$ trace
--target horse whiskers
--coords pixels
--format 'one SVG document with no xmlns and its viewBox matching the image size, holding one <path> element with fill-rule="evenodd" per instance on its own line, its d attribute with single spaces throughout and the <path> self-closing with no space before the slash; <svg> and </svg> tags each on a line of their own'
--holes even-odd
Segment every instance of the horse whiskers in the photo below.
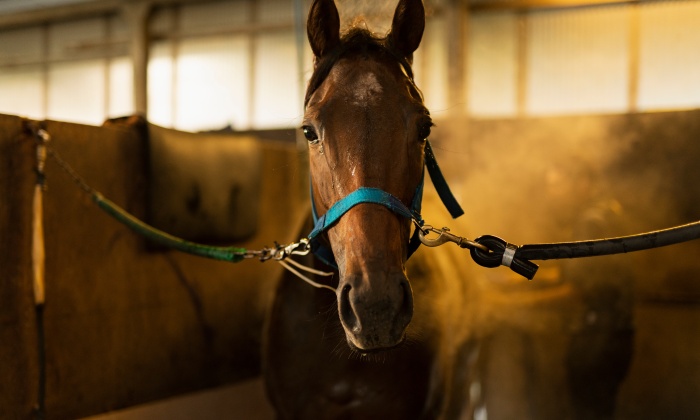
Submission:
<svg viewBox="0 0 700 420">
<path fill-rule="evenodd" d="M 388 360 L 387 358 L 388 352 L 364 353 L 358 351 L 346 346 L 346 348 L 349 352 L 348 359 L 351 360 L 357 360 L 370 363 L 377 364 L 385 364 Z"/>
<path fill-rule="evenodd" d="M 333 302 L 318 308 L 318 312 L 316 318 L 325 324 L 324 325 L 335 320 L 336 321 L 338 320 L 337 301 L 333 301 Z"/>
<path fill-rule="evenodd" d="M 335 344 L 334 348 L 332 349 L 331 353 L 339 359 L 346 358 L 351 358 L 350 349 L 348 348 L 346 343 L 344 339 L 340 340 L 338 340 Z"/>
<path fill-rule="evenodd" d="M 429 339 L 428 335 L 426 332 L 426 327 L 417 323 L 413 323 L 408 326 L 405 335 L 405 344 L 410 344 L 424 342 Z"/>
<path fill-rule="evenodd" d="M 346 340 L 344 332 L 337 330 L 339 329 L 324 329 L 324 332 L 322 338 L 323 341 L 334 347 L 334 353 L 340 353 L 343 348 L 347 347 Z"/>
<path fill-rule="evenodd" d="M 301 264 L 291 259 L 287 260 L 288 261 L 278 260 L 278 261 L 283 267 L 310 285 L 316 288 L 322 288 L 327 289 L 335 293 L 336 289 L 332 287 L 315 281 L 306 276 L 290 265 L 291 264 L 300 269 L 315 275 L 328 276 L 332 276 L 335 274 L 331 272 L 325 272 L 308 267 Z"/>
<path fill-rule="evenodd" d="M 331 352 L 336 358 L 341 359 L 354 360 L 373 363 L 382 364 L 386 362 L 386 354 L 380 353 L 363 353 L 353 349 L 347 345 L 346 339 L 342 338 L 337 340 Z"/>
</svg>

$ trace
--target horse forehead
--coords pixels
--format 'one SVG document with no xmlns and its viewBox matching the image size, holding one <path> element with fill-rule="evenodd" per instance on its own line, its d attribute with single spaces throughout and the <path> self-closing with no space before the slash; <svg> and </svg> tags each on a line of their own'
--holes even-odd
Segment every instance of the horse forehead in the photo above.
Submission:
<svg viewBox="0 0 700 420">
<path fill-rule="evenodd" d="M 358 106 L 375 105 L 379 102 L 380 96 L 384 90 L 375 72 L 370 70 L 362 73 L 351 82 L 350 91 L 350 99 L 352 104 Z"/>
<path fill-rule="evenodd" d="M 341 60 L 332 71 L 333 82 L 341 86 L 346 101 L 351 105 L 365 107 L 378 106 L 382 100 L 400 101 L 399 94 L 401 90 L 400 78 L 393 74 L 391 68 L 385 63 L 369 59 L 359 61 Z M 394 71 L 399 71 L 398 66 Z"/>
</svg>

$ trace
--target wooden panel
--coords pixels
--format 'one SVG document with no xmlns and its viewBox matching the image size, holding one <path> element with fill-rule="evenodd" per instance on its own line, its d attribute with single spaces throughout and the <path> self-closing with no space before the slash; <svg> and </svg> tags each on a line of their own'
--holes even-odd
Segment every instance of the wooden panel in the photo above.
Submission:
<svg viewBox="0 0 700 420">
<path fill-rule="evenodd" d="M 48 190 L 45 195 L 46 273 L 46 300 L 45 315 L 47 378 L 46 387 L 47 418 L 77 418 L 236 381 L 256 375 L 260 369 L 259 345 L 266 304 L 282 269 L 278 264 L 247 261 L 234 265 L 169 251 L 157 250 L 97 208 L 51 159 L 47 166 Z M 0 418 L 29 418 L 36 398 L 36 347 L 28 263 L 30 198 L 34 177 L 32 169 L 33 151 L 32 141 L 17 143 L 15 130 L 0 128 L 3 160 L 0 192 L 11 199 L 0 202 L 2 245 L 0 303 Z M 146 212 L 146 142 L 135 130 L 118 127 L 104 128 L 54 122 L 47 124 L 54 146 L 94 188 L 141 219 Z M 253 248 L 296 240 L 302 220 L 306 217 L 305 190 L 295 181 L 299 177 L 294 144 L 264 143 L 261 172 L 270 175 L 262 179 L 260 217 L 263 222 L 255 236 L 234 245 Z"/>
<path fill-rule="evenodd" d="M 38 357 L 31 271 L 31 225 L 32 193 L 35 181 L 33 140 L 23 135 L 22 119 L 0 115 L 0 198 L 0 283 L 0 356 L 0 418 L 33 418 L 33 408 L 37 401 L 38 383 Z"/>
</svg>

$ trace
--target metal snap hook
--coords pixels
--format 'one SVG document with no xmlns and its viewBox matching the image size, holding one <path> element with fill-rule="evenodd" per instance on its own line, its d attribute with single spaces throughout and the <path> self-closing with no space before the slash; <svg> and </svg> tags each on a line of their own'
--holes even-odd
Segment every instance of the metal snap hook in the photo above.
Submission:
<svg viewBox="0 0 700 420">
<path fill-rule="evenodd" d="M 436 247 L 442 245 L 447 242 L 459 242 L 455 236 L 449 233 L 449 228 L 445 227 L 441 229 L 437 229 L 429 225 L 421 226 L 419 233 L 418 233 L 420 241 L 425 245 L 429 247 Z M 439 235 L 433 239 L 427 237 L 430 233 L 436 233 Z"/>
<path fill-rule="evenodd" d="M 445 227 L 441 229 L 437 229 L 429 225 L 422 226 L 418 234 L 421 243 L 430 247 L 435 247 L 451 241 L 462 248 L 477 248 L 488 253 L 489 249 L 485 246 L 469 239 L 452 234 L 449 228 Z M 432 239 L 426 238 L 429 233 L 436 233 L 438 234 L 437 238 Z"/>
</svg>

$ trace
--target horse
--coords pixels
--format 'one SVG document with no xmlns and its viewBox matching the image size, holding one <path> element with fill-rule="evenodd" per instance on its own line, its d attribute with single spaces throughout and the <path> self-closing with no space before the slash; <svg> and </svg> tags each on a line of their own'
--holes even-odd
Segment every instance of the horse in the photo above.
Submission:
<svg viewBox="0 0 700 420">
<path fill-rule="evenodd" d="M 469 414 L 469 368 L 476 346 L 464 329 L 455 327 L 453 319 L 467 319 L 463 297 L 467 294 L 466 283 L 458 280 L 466 258 L 453 258 L 448 255 L 417 253 L 409 260 L 412 220 L 392 207 L 420 207 L 426 146 L 433 122 L 412 76 L 412 58 L 421 41 L 425 25 L 425 12 L 422 0 L 399 0 L 389 33 L 382 38 L 363 28 L 351 27 L 341 35 L 338 10 L 333 0 L 314 0 L 307 19 L 307 35 L 314 57 L 314 69 L 307 88 L 302 129 L 308 144 L 311 205 L 314 215 L 327 215 L 338 203 L 365 190 L 378 191 L 393 200 L 391 205 L 368 201 L 353 202 L 316 237 L 317 248 L 331 251 L 323 263 L 315 259 L 306 262 L 327 271 L 332 265 L 335 274 L 325 288 L 315 289 L 301 282 L 284 278 L 279 284 L 266 321 L 263 346 L 263 371 L 268 397 L 280 418 L 453 418 Z"/>
</svg>

